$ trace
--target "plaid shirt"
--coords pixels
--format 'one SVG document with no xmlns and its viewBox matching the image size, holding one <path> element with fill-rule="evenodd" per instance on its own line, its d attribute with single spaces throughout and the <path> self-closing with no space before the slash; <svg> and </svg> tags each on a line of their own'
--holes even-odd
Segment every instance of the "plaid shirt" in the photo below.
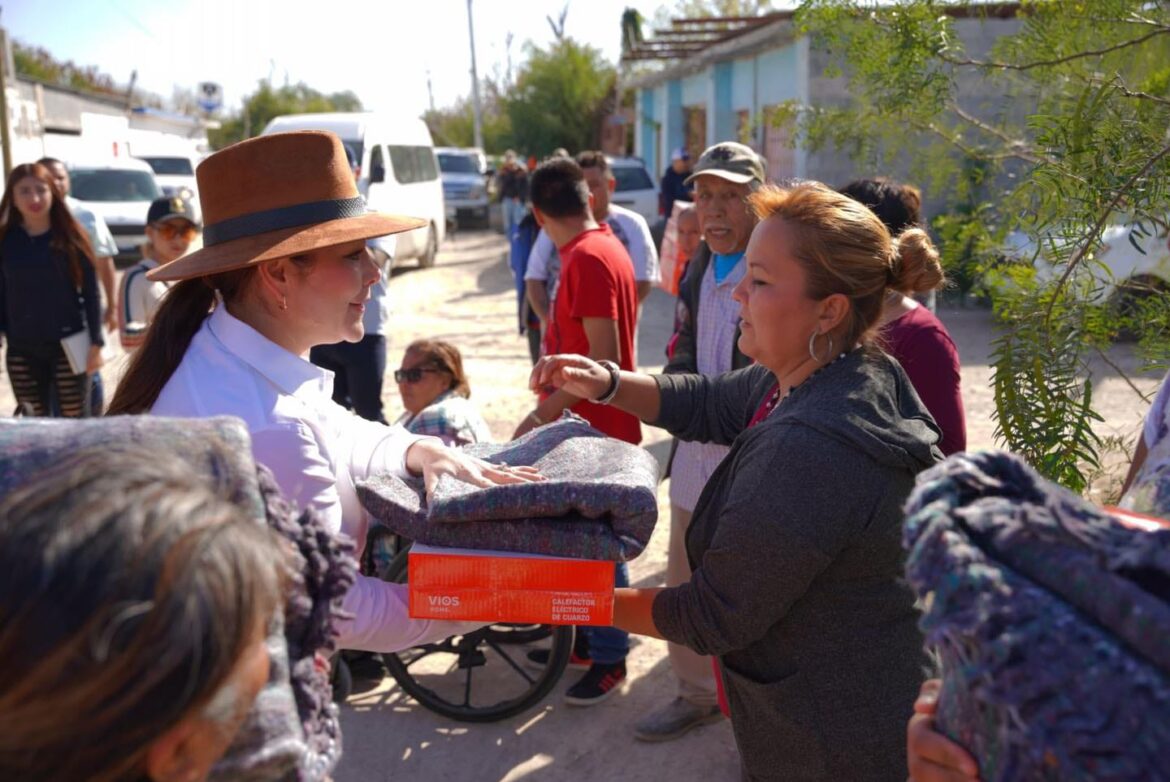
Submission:
<svg viewBox="0 0 1170 782">
<path fill-rule="evenodd" d="M 438 437 L 448 446 L 456 446 L 479 442 L 489 442 L 493 439 L 490 430 L 475 406 L 467 399 L 447 390 L 416 415 L 405 412 L 396 422 L 414 434 L 427 435 Z"/>
<path fill-rule="evenodd" d="M 731 371 L 740 308 L 731 295 L 746 271 L 746 261 L 741 258 L 721 284 L 714 281 L 714 261 L 708 266 L 701 281 L 698 313 L 695 313 L 696 362 L 699 373 L 712 376 Z M 686 510 L 694 510 L 700 494 L 716 468 L 729 451 L 729 447 L 710 443 L 680 441 L 671 466 L 670 498 L 672 503 Z"/>
</svg>

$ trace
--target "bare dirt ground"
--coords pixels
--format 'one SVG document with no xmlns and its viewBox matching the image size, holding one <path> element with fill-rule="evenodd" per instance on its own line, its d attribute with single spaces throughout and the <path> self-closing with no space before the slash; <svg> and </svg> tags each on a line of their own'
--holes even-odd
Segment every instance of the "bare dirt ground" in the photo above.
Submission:
<svg viewBox="0 0 1170 782">
<path fill-rule="evenodd" d="M 633 726 L 642 715 L 674 696 L 674 684 L 666 660 L 664 642 L 636 638 L 628 660 L 630 680 L 620 694 L 588 710 L 564 706 L 559 696 L 580 674 L 570 669 L 550 696 L 538 708 L 503 722 L 473 725 L 454 722 L 433 714 L 403 695 L 392 680 L 361 683 L 343 710 L 345 753 L 335 778 L 341 782 L 396 779 L 431 780 L 650 780 L 675 779 L 732 782 L 740 778 L 734 742 L 727 722 L 702 728 L 675 742 L 649 746 L 633 739 Z M 462 349 L 473 395 L 497 439 L 507 439 L 534 402 L 525 385 L 530 366 L 525 339 L 517 333 L 515 296 L 503 239 L 493 232 L 463 232 L 446 244 L 435 269 L 398 269 L 390 286 L 394 309 L 388 366 L 397 367 L 404 347 L 416 337 L 441 337 Z M 994 447 L 993 401 L 988 360 L 994 330 L 990 314 L 982 310 L 945 310 L 941 314 L 958 346 L 962 359 L 969 448 Z M 1116 441 L 1106 473 L 1096 482 L 1098 498 L 1115 489 L 1147 405 L 1112 368 L 1102 361 L 1095 369 L 1095 404 L 1106 420 L 1099 430 Z M 660 369 L 672 319 L 672 298 L 656 289 L 645 304 L 637 347 L 642 369 Z M 665 483 L 658 492 L 662 521 L 646 552 L 631 564 L 631 579 L 635 586 L 659 586 L 665 569 L 669 511 Z M 645 445 L 661 459 L 669 448 L 663 432 L 644 426 Z M 1110 352 L 1111 362 L 1132 373 L 1140 361 L 1123 345 Z M 390 420 L 402 411 L 395 386 L 388 377 L 385 396 Z M 109 395 L 125 363 L 116 359 L 103 371 Z M 0 412 L 15 408 L 8 382 L 0 382 Z M 1147 395 L 1156 390 L 1158 375 L 1139 375 L 1136 386 Z"/>
</svg>

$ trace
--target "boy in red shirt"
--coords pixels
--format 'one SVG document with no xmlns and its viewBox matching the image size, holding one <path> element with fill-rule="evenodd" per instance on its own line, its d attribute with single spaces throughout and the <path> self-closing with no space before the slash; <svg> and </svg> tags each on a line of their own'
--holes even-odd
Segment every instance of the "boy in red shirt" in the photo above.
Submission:
<svg viewBox="0 0 1170 782">
<path fill-rule="evenodd" d="M 634 339 L 638 304 L 637 289 L 628 252 L 606 224 L 598 224 L 592 215 L 592 200 L 581 168 L 572 159 L 562 158 L 546 162 L 534 172 L 530 187 L 534 216 L 556 246 L 562 261 L 561 281 L 545 339 L 545 354 L 574 353 L 616 363 L 623 370 L 634 371 Z M 516 437 L 542 423 L 558 419 L 563 409 L 571 409 L 605 434 L 637 445 L 641 440 L 640 423 L 636 417 L 613 408 L 580 399 L 558 390 L 546 395 L 517 429 Z"/>
<path fill-rule="evenodd" d="M 546 353 L 574 353 L 617 364 L 623 370 L 633 371 L 634 339 L 638 302 L 632 263 L 625 249 L 607 225 L 599 225 L 593 217 L 592 200 L 582 169 L 570 158 L 555 158 L 538 167 L 529 182 L 534 217 L 557 247 L 562 263 L 561 280 L 545 341 Z M 626 676 L 625 662 L 629 645 L 628 634 L 614 627 L 580 627 L 570 665 L 588 666 L 588 672 L 564 694 L 568 704 L 584 706 L 595 704 L 615 693 Z M 515 436 L 559 417 L 564 409 L 571 409 L 605 434 L 636 444 L 641 440 L 640 422 L 633 415 L 556 390 L 542 395 L 539 405 L 520 423 Z M 628 585 L 628 570 L 623 562 L 616 567 L 615 586 Z M 540 650 L 529 653 L 530 661 L 547 665 L 547 651 Z"/>
</svg>

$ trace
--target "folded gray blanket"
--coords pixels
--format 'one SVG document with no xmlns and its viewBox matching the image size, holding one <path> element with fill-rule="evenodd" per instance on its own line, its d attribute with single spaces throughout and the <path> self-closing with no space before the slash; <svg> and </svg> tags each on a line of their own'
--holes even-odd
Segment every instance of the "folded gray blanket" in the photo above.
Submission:
<svg viewBox="0 0 1170 782">
<path fill-rule="evenodd" d="M 1004 453 L 959 454 L 921 475 L 909 502 L 905 534 L 908 579 L 927 607 L 921 627 L 943 661 L 938 720 L 939 728 L 970 750 L 979 762 L 981 779 L 1077 781 L 1170 780 L 1170 530 L 1150 532 L 1127 528 L 1076 495 L 1043 479 L 1018 458 Z"/>
<path fill-rule="evenodd" d="M 463 451 L 491 462 L 539 468 L 546 481 L 479 488 L 446 476 L 440 479 L 429 507 L 421 479 L 402 479 L 392 475 L 375 476 L 357 483 L 358 496 L 373 518 L 401 536 L 430 545 L 520 552 L 628 562 L 646 547 L 657 519 L 658 462 L 644 449 L 604 435 L 568 412 L 562 419 L 536 429 L 509 444 L 468 444 Z"/>
</svg>

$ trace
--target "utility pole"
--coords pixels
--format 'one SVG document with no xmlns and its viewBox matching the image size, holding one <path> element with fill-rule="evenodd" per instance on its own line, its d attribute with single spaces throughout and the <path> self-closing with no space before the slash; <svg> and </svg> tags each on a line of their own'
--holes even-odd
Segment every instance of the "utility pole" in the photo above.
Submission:
<svg viewBox="0 0 1170 782">
<path fill-rule="evenodd" d="M 429 103 L 429 109 L 432 114 L 435 110 L 435 106 L 433 89 L 431 72 L 429 67 L 426 72 Z"/>
<path fill-rule="evenodd" d="M 3 173 L 5 182 L 12 167 L 12 158 L 10 124 L 10 117 L 7 98 L 7 85 L 9 65 L 9 56 L 7 31 L 0 27 L 0 145 L 2 145 Z"/>
<path fill-rule="evenodd" d="M 474 31 L 472 7 L 472 0 L 467 0 L 471 61 L 472 97 L 473 107 L 474 145 L 483 150 L 482 117 L 476 60 Z"/>
</svg>

